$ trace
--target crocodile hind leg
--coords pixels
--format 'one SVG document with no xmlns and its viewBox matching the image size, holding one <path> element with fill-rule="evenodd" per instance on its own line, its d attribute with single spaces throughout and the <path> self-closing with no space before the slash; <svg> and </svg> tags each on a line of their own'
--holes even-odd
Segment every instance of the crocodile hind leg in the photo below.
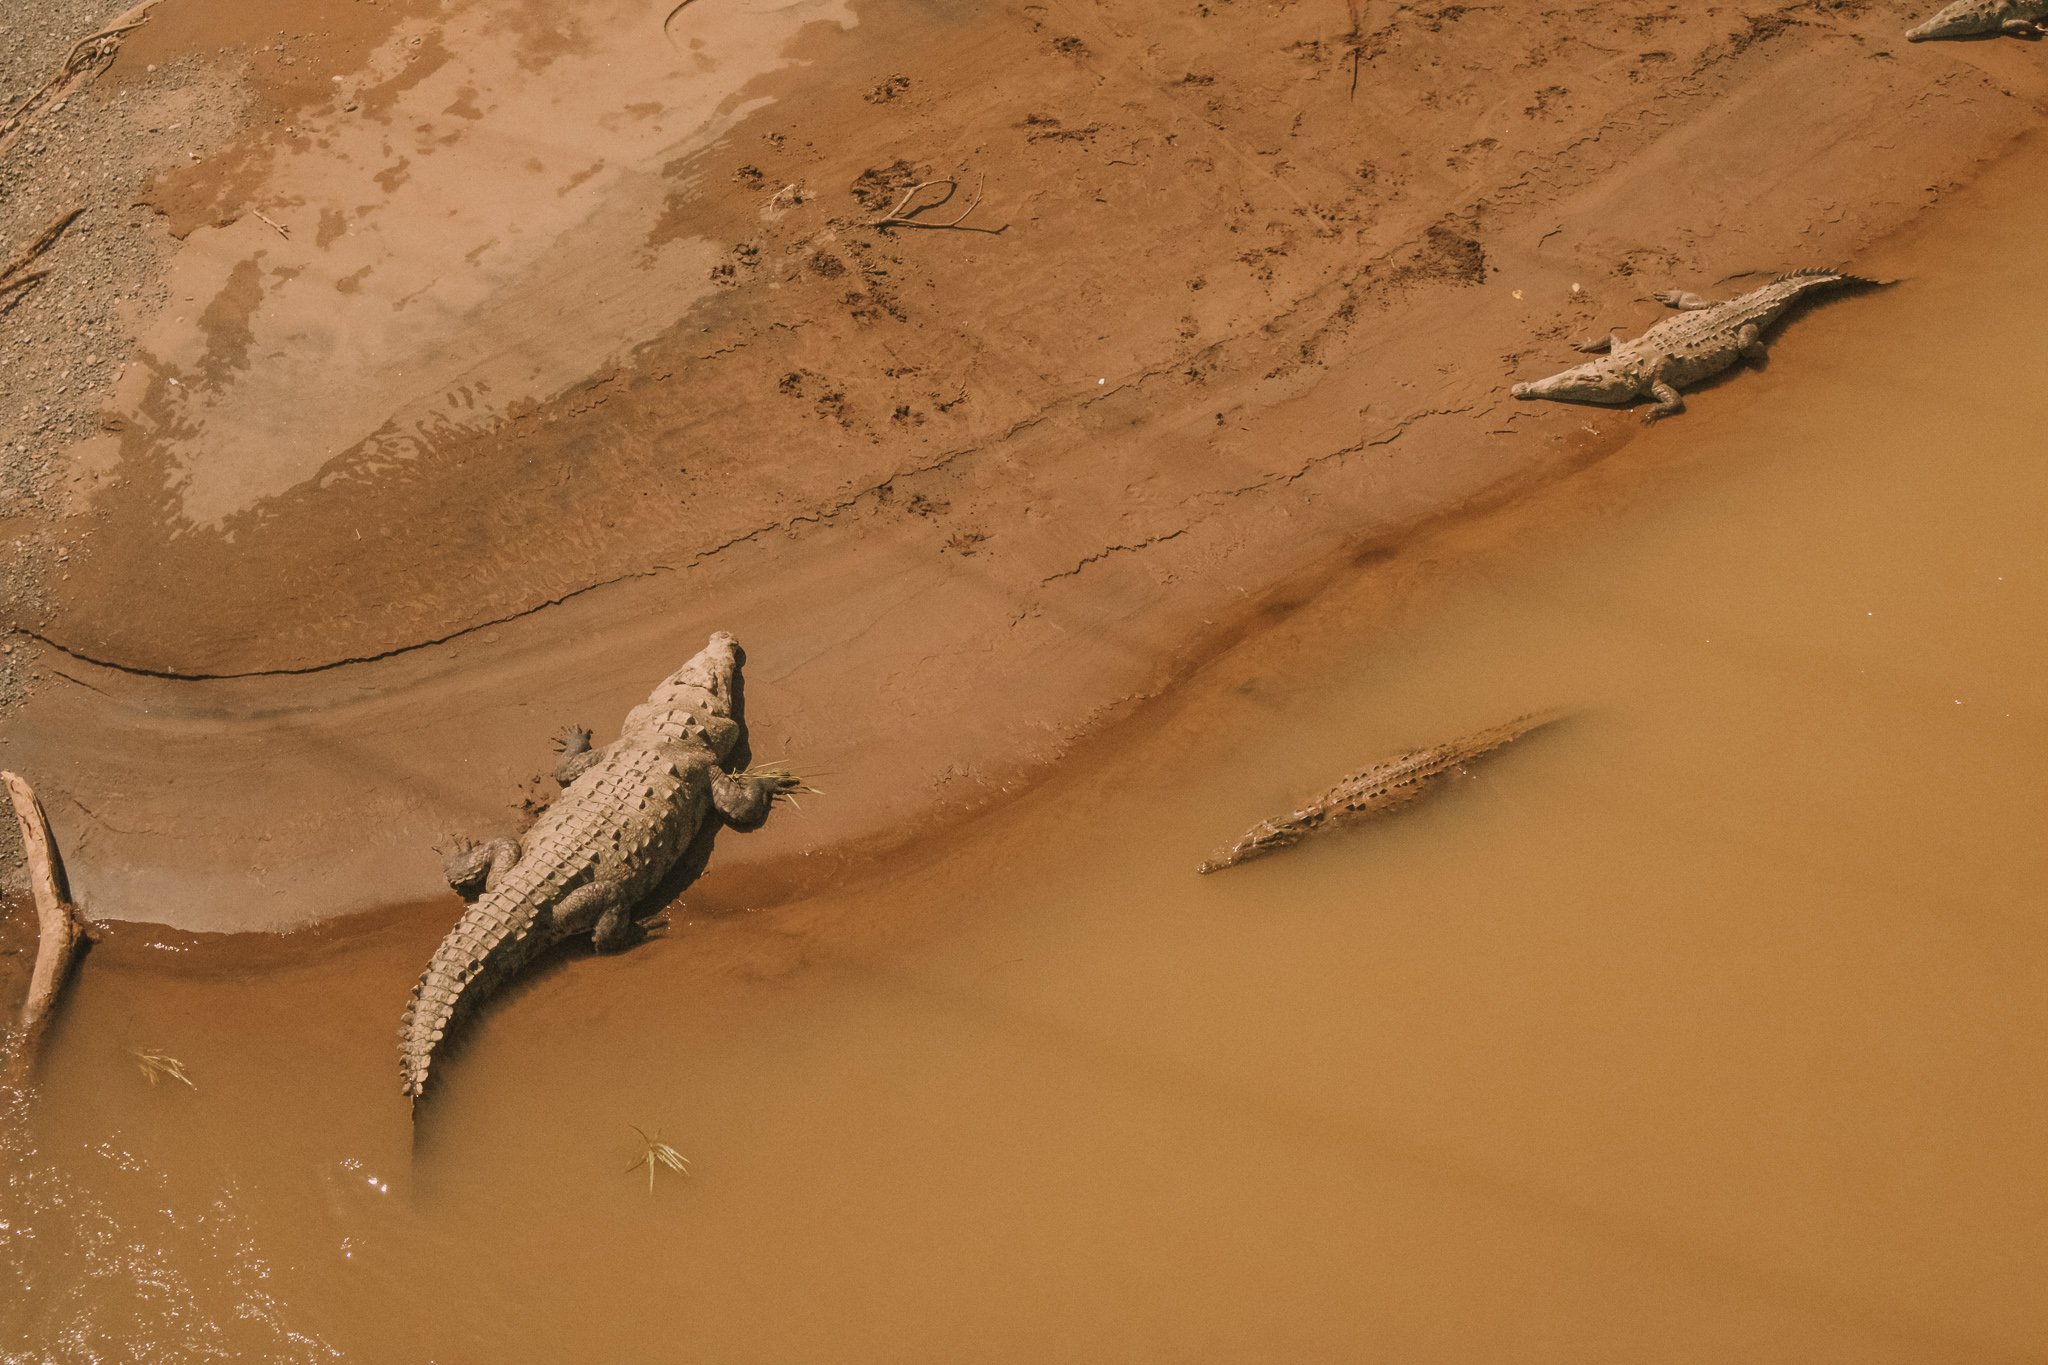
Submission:
<svg viewBox="0 0 2048 1365">
<path fill-rule="evenodd" d="M 1765 362 L 1767 353 L 1762 343 L 1759 329 L 1753 324 L 1744 324 L 1737 332 L 1737 343 L 1740 355 L 1751 364 L 1760 366 Z"/>
<path fill-rule="evenodd" d="M 553 926 L 558 936 L 566 938 L 589 933 L 598 952 L 612 952 L 630 946 L 642 936 L 642 929 L 632 921 L 632 902 L 624 896 L 622 883 L 614 880 L 597 880 L 578 887 L 566 894 L 552 912 Z"/>
<path fill-rule="evenodd" d="M 444 872 L 449 885 L 467 899 L 472 899 L 495 886 L 497 882 L 519 859 L 521 852 L 517 842 L 508 838 L 502 838 L 460 850 L 444 861 Z"/>
<path fill-rule="evenodd" d="M 1647 425 L 1682 412 L 1685 406 L 1682 396 L 1672 385 L 1660 380 L 1652 384 L 1650 393 L 1658 401 L 1645 412 L 1643 420 Z"/>
<path fill-rule="evenodd" d="M 2048 30 L 2035 22 L 2018 18 L 2009 18 L 2002 21 L 2000 25 L 2001 31 L 2006 35 L 2028 39 L 2040 39 Z"/>
<path fill-rule="evenodd" d="M 1691 292 L 1673 290 L 1656 292 L 1653 296 L 1658 301 L 1673 309 L 1681 311 L 1697 311 L 1715 306 L 1713 302 Z"/>
</svg>

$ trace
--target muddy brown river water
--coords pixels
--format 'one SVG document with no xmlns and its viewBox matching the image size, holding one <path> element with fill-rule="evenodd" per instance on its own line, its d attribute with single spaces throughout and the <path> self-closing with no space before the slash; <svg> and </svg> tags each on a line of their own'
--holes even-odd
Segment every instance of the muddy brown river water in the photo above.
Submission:
<svg viewBox="0 0 2048 1365">
<path fill-rule="evenodd" d="M 469 1361 L 1332 1360 L 1982 1361 L 2048 1359 L 2047 1029 L 2048 469 L 2041 411 L 2048 289 L 2039 151 L 2000 168 L 1895 253 L 1908 282 L 1795 319 L 1766 368 L 1694 397 L 1692 411 L 1505 519 L 1423 544 L 1241 646 L 1027 796 L 923 855 L 789 905 L 698 907 L 665 940 L 614 960 L 566 959 L 486 1016 L 414 1132 L 397 1091 L 392 1030 L 453 899 L 285 939 L 114 939 L 87 962 L 28 1105 L 10 1111 L 0 1153 L 0 1359 Z M 1363 761 L 1555 703 L 1574 713 L 1386 822 L 1208 879 L 1191 870 L 1215 846 Z M 648 1188 L 631 1124 L 659 1133 L 695 1165 Z M 194 1085 L 145 1084 L 130 1048 L 178 1057 Z"/>
</svg>

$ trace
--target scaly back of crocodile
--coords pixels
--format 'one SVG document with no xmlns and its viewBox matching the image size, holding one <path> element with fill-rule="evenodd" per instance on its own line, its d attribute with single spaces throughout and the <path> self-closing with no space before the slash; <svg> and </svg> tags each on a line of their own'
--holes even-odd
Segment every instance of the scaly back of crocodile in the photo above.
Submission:
<svg viewBox="0 0 2048 1365">
<path fill-rule="evenodd" d="M 1851 284 L 1870 283 L 1857 277 L 1830 270 L 1810 269 L 1789 273 L 1731 300 L 1702 309 L 1680 313 L 1652 327 L 1629 345 L 1629 349 L 1678 356 L 1707 351 L 1736 351 L 1739 335 L 1746 325 L 1764 331 L 1804 297 L 1816 292 Z"/>
<path fill-rule="evenodd" d="M 1438 778 L 1561 718 L 1561 712 L 1549 711 L 1525 715 L 1465 737 L 1394 756 L 1349 775 L 1310 802 L 1286 816 L 1259 822 L 1222 854 L 1200 865 L 1196 871 L 1207 874 L 1292 846 L 1323 828 L 1394 810 L 1426 794 Z"/>
<path fill-rule="evenodd" d="M 731 635 L 721 632 L 628 715 L 620 738 L 548 808 L 523 840 L 521 856 L 462 917 L 440 944 L 415 989 L 401 1025 L 401 1067 L 405 1093 L 414 1100 L 423 1092 L 436 1050 L 464 1016 L 567 932 L 552 914 L 576 888 L 598 879 L 614 882 L 627 902 L 641 899 L 661 881 L 693 839 L 709 804 L 715 765 L 731 753 L 741 731 L 736 719 L 737 656 Z"/>
</svg>

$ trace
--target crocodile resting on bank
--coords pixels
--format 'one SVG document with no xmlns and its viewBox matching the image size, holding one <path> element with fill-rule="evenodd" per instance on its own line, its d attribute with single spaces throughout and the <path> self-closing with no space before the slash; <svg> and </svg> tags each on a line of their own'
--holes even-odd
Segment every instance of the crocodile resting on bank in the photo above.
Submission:
<svg viewBox="0 0 2048 1365">
<path fill-rule="evenodd" d="M 1539 381 L 1514 384 L 1511 391 L 1516 398 L 1541 398 L 1618 405 L 1649 395 L 1658 401 L 1644 413 L 1647 423 L 1684 411 L 1681 391 L 1745 359 L 1760 363 L 1765 353 L 1760 334 L 1801 300 L 1817 292 L 1850 286 L 1870 287 L 1876 282 L 1830 270 L 1802 270 L 1776 279 L 1734 299 L 1716 303 L 1687 292 L 1667 291 L 1654 296 L 1682 315 L 1663 321 L 1631 341 L 1615 335 L 1578 346 L 1581 351 L 1607 353 L 1601 358 Z"/>
<path fill-rule="evenodd" d="M 1906 37 L 1913 42 L 2000 33 L 2027 38 L 2042 37 L 2044 22 L 2048 22 L 2048 0 L 1957 0 L 1920 25 L 1908 31 Z"/>
<path fill-rule="evenodd" d="M 423 1093 L 436 1048 L 465 1016 L 551 945 L 588 933 L 599 952 L 623 948 L 644 936 L 634 909 L 684 857 L 711 811 L 736 827 L 751 828 L 765 819 L 775 798 L 798 785 L 784 774 L 731 774 L 723 766 L 743 735 L 735 704 L 739 658 L 733 636 L 721 632 L 628 714 L 617 742 L 592 751 L 587 731 L 570 731 L 555 776 L 566 788 L 520 842 L 502 838 L 449 859 L 448 880 L 460 892 L 482 892 L 441 943 L 412 994 L 401 1029 L 401 1066 L 405 1094 L 414 1101 Z"/>
</svg>

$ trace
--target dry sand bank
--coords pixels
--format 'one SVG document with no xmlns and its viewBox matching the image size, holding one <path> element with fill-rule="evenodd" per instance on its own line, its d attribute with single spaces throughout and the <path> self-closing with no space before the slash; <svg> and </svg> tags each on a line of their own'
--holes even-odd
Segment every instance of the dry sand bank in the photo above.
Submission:
<svg viewBox="0 0 2048 1365">
<path fill-rule="evenodd" d="M 506 828 L 542 786 L 546 734 L 571 719 L 607 728 L 712 627 L 748 644 L 755 749 L 828 774 L 829 799 L 721 852 L 721 877 L 894 838 L 1015 788 L 1095 726 L 1336 572 L 1350 572 L 1423 523 L 1581 469 L 1635 432 L 1633 416 L 1512 402 L 1505 383 L 1557 367 L 1571 337 L 1647 321 L 1655 288 L 1733 289 L 1753 273 L 1818 262 L 1882 270 L 1880 243 L 2041 123 L 2048 78 L 2037 44 L 1905 45 L 1918 3 L 1510 8 L 1208 3 L 1173 7 L 591 2 L 562 22 L 550 6 L 323 0 L 278 29 L 266 6 L 165 4 L 65 117 L 173 121 L 174 99 L 240 129 L 203 148 L 144 143 L 135 228 L 163 257 L 162 306 L 130 308 L 123 366 L 86 441 L 35 445 L 65 499 L 43 611 L 27 613 L 43 687 L 7 721 L 0 763 L 34 775 L 93 912 L 201 928 L 278 928 L 433 891 L 436 840 Z M 985 187 L 967 233 L 867 227 L 912 180 L 949 175 Z M 1631 447 L 1647 468 L 1683 446 L 1683 420 Z M 63 177 L 63 158 L 45 154 L 25 174 Z M 1699 401 L 1744 403 L 1739 380 Z"/>
</svg>

